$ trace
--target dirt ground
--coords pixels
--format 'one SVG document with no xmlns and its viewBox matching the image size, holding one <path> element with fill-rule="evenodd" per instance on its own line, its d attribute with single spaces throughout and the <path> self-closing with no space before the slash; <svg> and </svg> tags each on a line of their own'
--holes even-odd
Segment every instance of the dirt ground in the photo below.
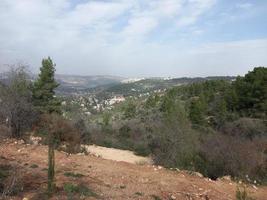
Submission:
<svg viewBox="0 0 267 200">
<path fill-rule="evenodd" d="M 105 159 L 117 161 L 122 161 L 134 164 L 152 164 L 152 159 L 147 157 L 138 156 L 136 155 L 131 151 L 116 149 L 112 148 L 108 148 L 94 145 L 84 145 L 84 147 L 87 151 L 94 155 L 98 156 Z"/>
<path fill-rule="evenodd" d="M 101 199 L 128 200 L 126 199 L 155 200 L 165 199 L 190 200 L 200 199 L 209 200 L 226 200 L 235 199 L 237 183 L 227 180 L 214 181 L 201 177 L 196 174 L 190 174 L 184 171 L 174 171 L 150 165 L 141 165 L 115 161 L 105 159 L 91 155 L 69 155 L 63 152 L 56 151 L 56 178 L 57 192 L 51 199 L 65 200 L 68 197 L 62 188 L 64 183 L 84 184 L 92 189 L 98 195 L 90 197 L 74 197 L 71 199 Z M 42 195 L 45 190 L 47 182 L 47 146 L 22 144 L 12 140 L 8 140 L 0 143 L 0 164 L 9 164 L 18 168 L 23 185 L 23 191 L 16 196 L 8 198 L 13 200 L 32 199 L 42 199 Z M 258 200 L 267 200 L 267 187 L 257 187 L 250 185 L 247 190 L 251 196 Z M 63 173 L 70 172 L 82 174 L 82 177 L 68 177 Z"/>
</svg>

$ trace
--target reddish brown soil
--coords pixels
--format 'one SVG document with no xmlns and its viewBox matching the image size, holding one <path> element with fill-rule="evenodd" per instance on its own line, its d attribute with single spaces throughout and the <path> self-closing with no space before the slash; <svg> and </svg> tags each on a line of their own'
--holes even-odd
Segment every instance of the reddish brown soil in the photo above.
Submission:
<svg viewBox="0 0 267 200">
<path fill-rule="evenodd" d="M 85 197 L 82 199 L 112 199 L 116 200 L 137 199 L 149 200 L 150 199 L 171 199 L 192 200 L 197 199 L 212 200 L 220 200 L 235 199 L 235 195 L 237 183 L 226 180 L 212 181 L 206 178 L 199 177 L 195 175 L 191 175 L 182 171 L 173 171 L 165 169 L 159 169 L 149 165 L 139 165 L 122 162 L 118 162 L 104 159 L 89 155 L 68 155 L 63 152 L 56 152 L 56 182 L 58 189 L 52 199 L 67 199 L 67 195 L 62 188 L 64 183 L 70 182 L 78 184 L 83 183 L 92 189 L 99 197 Z M 19 166 L 20 171 L 24 188 L 23 192 L 14 197 L 8 199 L 19 200 L 25 197 L 28 199 L 42 199 L 42 193 L 46 190 L 47 172 L 43 169 L 47 167 L 47 146 L 18 144 L 10 140 L 0 144 L 0 164 L 10 164 L 13 166 Z M 256 187 L 248 186 L 248 191 L 251 196 L 258 200 L 267 200 L 267 187 Z M 66 172 L 71 172 L 83 174 L 84 176 L 79 178 L 67 177 L 63 174 Z M 36 168 L 30 168 L 34 164 L 39 166 Z M 72 199 L 80 199 L 81 197 L 76 196 Z"/>
</svg>

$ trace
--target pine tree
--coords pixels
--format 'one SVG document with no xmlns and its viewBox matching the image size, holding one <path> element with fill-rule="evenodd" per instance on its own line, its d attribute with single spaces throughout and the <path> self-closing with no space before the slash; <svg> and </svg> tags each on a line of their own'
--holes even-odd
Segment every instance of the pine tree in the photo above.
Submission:
<svg viewBox="0 0 267 200">
<path fill-rule="evenodd" d="M 50 57 L 46 58 L 48 59 L 43 59 L 42 62 L 42 66 L 40 69 L 40 73 L 38 78 L 35 82 L 33 88 L 33 95 L 34 103 L 37 109 L 43 113 L 50 113 L 54 112 L 59 113 L 60 111 L 60 104 L 59 100 L 55 97 L 55 90 L 59 85 L 55 80 L 54 75 L 55 77 L 55 65 Z"/>
<path fill-rule="evenodd" d="M 33 94 L 34 104 L 38 110 L 42 113 L 46 113 L 50 114 L 55 113 L 60 113 L 60 103 L 55 96 L 55 90 L 59 85 L 55 80 L 54 75 L 55 77 L 55 65 L 50 57 L 42 60 L 42 66 L 40 69 L 40 73 L 38 78 L 34 84 L 33 89 Z M 55 151 L 54 153 L 55 145 L 55 131 L 50 129 L 48 133 L 48 189 L 47 187 L 49 196 L 51 196 L 55 189 Z"/>
</svg>

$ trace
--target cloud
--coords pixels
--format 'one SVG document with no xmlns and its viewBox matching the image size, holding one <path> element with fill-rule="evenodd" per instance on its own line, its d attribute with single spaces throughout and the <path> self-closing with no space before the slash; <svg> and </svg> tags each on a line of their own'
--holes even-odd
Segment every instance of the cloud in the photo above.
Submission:
<svg viewBox="0 0 267 200">
<path fill-rule="evenodd" d="M 217 0 L 103 0 L 89 0 L 85 1 L 63 0 L 0 0 L 0 65 L 22 61 L 28 63 L 37 71 L 42 58 L 49 55 L 54 59 L 57 64 L 58 73 L 91 74 L 108 74 L 128 76 L 143 75 L 185 75 L 187 70 L 192 74 L 198 75 L 206 71 L 211 73 L 222 72 L 223 66 L 231 66 L 234 62 L 238 68 L 237 72 L 242 72 L 241 65 L 266 64 L 266 58 L 262 56 L 266 51 L 266 40 L 246 39 L 240 40 L 240 47 L 235 42 L 219 41 L 220 35 L 216 35 L 217 44 L 211 39 L 205 39 L 212 30 L 200 24 L 205 16 L 210 13 L 216 4 Z M 212 66 L 219 66 L 213 70 Z M 231 49 L 231 54 L 226 52 Z M 200 68 L 205 65 L 205 70 Z M 213 20 L 208 19 L 207 23 Z M 215 19 L 217 15 L 212 15 Z"/>
<path fill-rule="evenodd" d="M 236 4 L 236 7 L 239 8 L 244 9 L 248 9 L 252 7 L 254 5 L 251 3 L 246 2 L 248 3 L 240 3 Z"/>
<path fill-rule="evenodd" d="M 216 2 L 216 0 L 189 0 L 188 3 L 183 10 L 183 12 L 178 20 L 177 19 L 177 24 L 179 27 L 191 25 L 195 23 L 201 15 L 205 14 Z"/>
</svg>

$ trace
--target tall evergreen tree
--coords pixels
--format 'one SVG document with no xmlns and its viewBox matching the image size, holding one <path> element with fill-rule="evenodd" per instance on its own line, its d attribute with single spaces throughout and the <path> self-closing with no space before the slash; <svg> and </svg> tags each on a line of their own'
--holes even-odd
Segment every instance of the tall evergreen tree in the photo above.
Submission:
<svg viewBox="0 0 267 200">
<path fill-rule="evenodd" d="M 48 59 L 43 59 L 42 62 L 42 66 L 40 69 L 40 73 L 37 80 L 35 82 L 33 88 L 33 95 L 34 103 L 38 110 L 42 112 L 43 113 L 50 113 L 55 112 L 59 113 L 60 111 L 60 104 L 59 100 L 55 97 L 55 90 L 59 85 L 55 80 L 55 65 L 50 57 L 46 58 Z"/>
<path fill-rule="evenodd" d="M 40 112 L 49 114 L 54 113 L 60 113 L 60 102 L 55 96 L 55 90 L 59 85 L 55 80 L 55 65 L 50 57 L 42 60 L 42 66 L 40 69 L 40 73 L 38 78 L 34 84 L 33 89 L 33 95 L 34 103 L 36 107 Z M 48 132 L 48 194 L 51 196 L 55 189 L 55 155 L 54 151 L 55 147 L 55 141 L 56 135 L 55 131 L 50 129 Z M 52 123 L 47 123 L 50 124 Z"/>
</svg>

